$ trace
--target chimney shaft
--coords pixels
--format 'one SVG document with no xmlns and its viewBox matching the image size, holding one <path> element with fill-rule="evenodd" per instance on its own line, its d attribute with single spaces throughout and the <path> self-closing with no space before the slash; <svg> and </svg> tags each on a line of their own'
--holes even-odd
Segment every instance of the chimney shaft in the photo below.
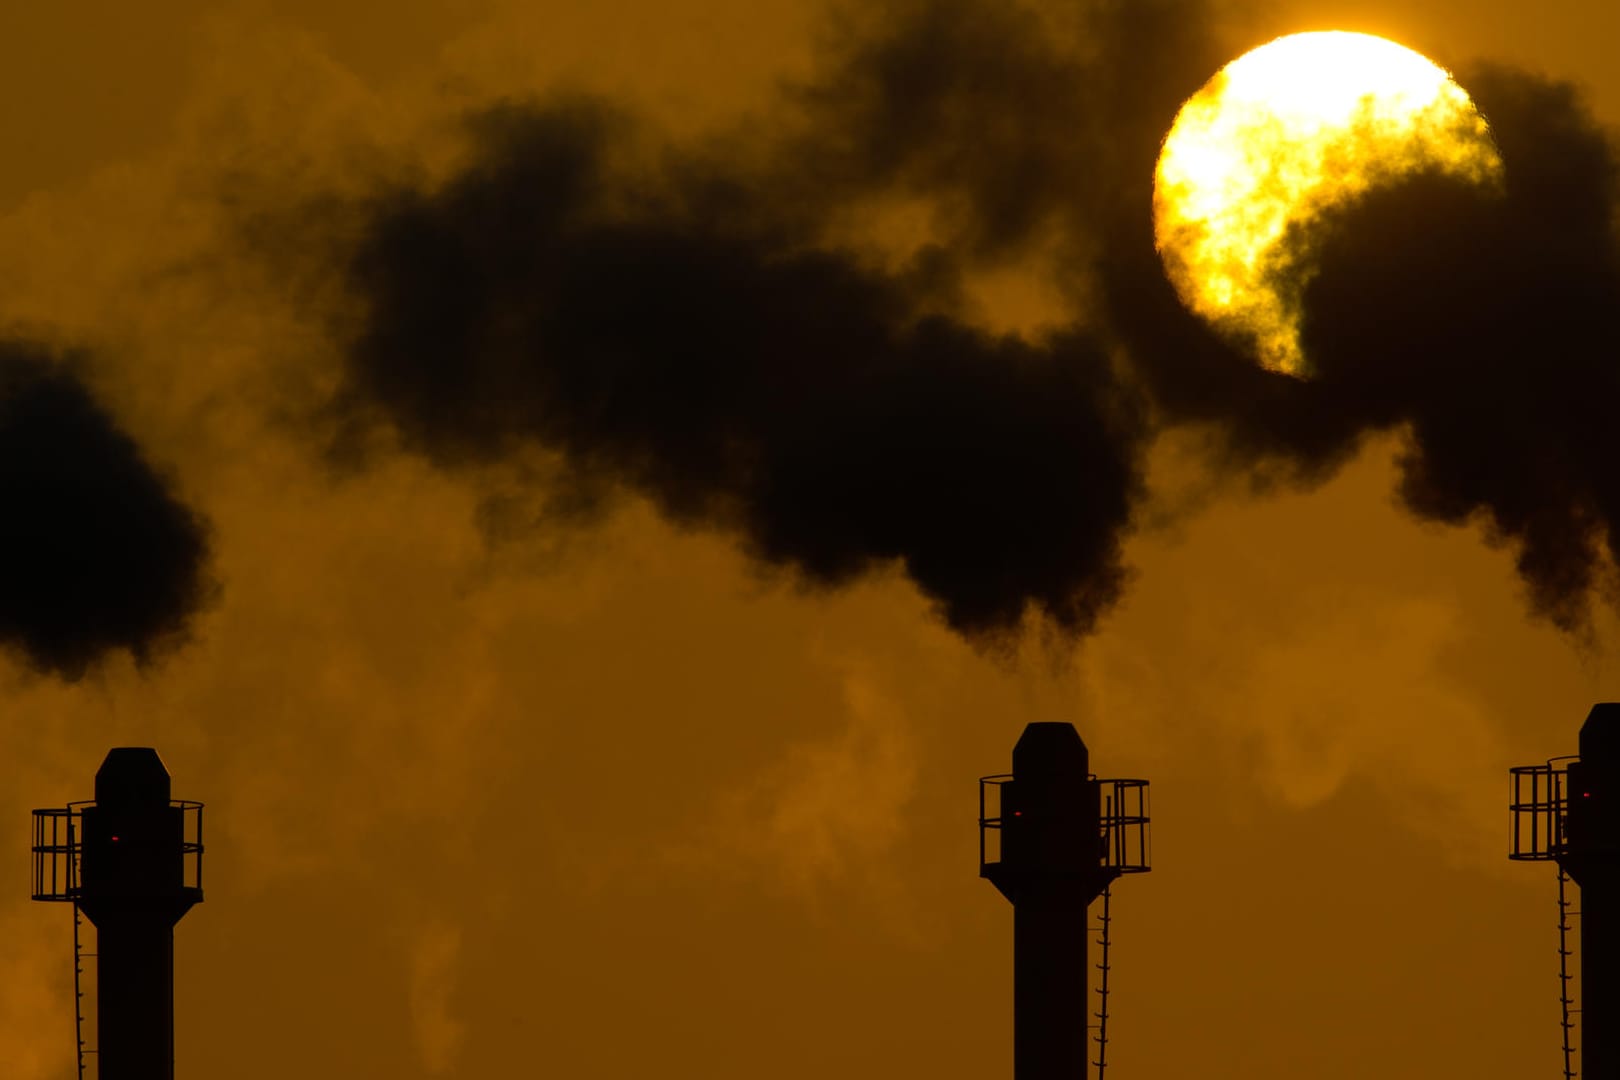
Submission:
<svg viewBox="0 0 1620 1080">
<path fill-rule="evenodd" d="M 1029 890 L 1014 905 L 1014 1080 L 1083 1080 L 1087 1076 L 1090 1020 L 1087 909 L 1093 894 L 1078 884 Z"/>
<path fill-rule="evenodd" d="M 173 925 L 156 919 L 123 918 L 105 914 L 97 923 L 97 1056 L 100 1080 L 174 1080 L 173 947 Z"/>
</svg>

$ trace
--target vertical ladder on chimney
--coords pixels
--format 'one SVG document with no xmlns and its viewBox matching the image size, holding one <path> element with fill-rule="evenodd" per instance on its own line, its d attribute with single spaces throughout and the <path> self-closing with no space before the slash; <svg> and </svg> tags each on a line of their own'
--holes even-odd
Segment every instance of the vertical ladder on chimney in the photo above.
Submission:
<svg viewBox="0 0 1620 1080">
<path fill-rule="evenodd" d="M 73 904 L 74 943 L 74 984 L 75 996 L 74 1007 L 76 1024 L 78 1080 L 86 1080 L 86 1056 L 96 1054 L 96 1049 L 87 1048 L 84 1032 L 85 1020 L 83 1005 L 85 994 L 83 986 L 84 972 L 84 960 L 96 958 L 97 954 L 83 951 L 82 932 L 82 914 L 78 905 Z"/>
<path fill-rule="evenodd" d="M 1567 885 L 1570 880 L 1569 876 L 1560 865 L 1558 876 L 1559 888 L 1559 943 L 1561 1022 L 1565 1080 L 1574 1080 L 1578 1073 L 1572 1062 L 1575 1052 L 1571 1044 L 1571 1034 L 1574 1024 L 1571 1017 L 1582 1010 L 1570 1008 L 1574 1003 L 1569 986 L 1573 978 L 1569 971 L 1569 958 L 1573 953 L 1568 944 L 1571 928 L 1570 915 L 1580 916 L 1579 910 L 1570 911 L 1573 902 L 1567 899 Z"/>
<path fill-rule="evenodd" d="M 1102 907 L 1096 942 L 1100 947 L 1100 962 L 1095 966 L 1100 973 L 1098 988 L 1099 1008 L 1094 1015 L 1097 1020 L 1095 1040 L 1098 1046 L 1098 1058 L 1092 1063 L 1096 1066 L 1098 1080 L 1103 1080 L 1106 1066 L 1107 1024 L 1108 1019 L 1110 923 L 1110 888 L 1105 887 L 1102 896 Z"/>
<path fill-rule="evenodd" d="M 85 992 L 84 987 L 85 959 L 96 959 L 97 954 L 83 951 L 83 915 L 77 900 L 79 881 L 79 861 L 80 855 L 73 816 L 70 814 L 67 821 L 68 855 L 66 870 L 68 895 L 73 898 L 74 1000 L 77 1070 L 78 1080 L 86 1080 L 86 1056 L 96 1054 L 96 1049 L 86 1049 L 84 1005 Z M 99 1078 L 99 1067 L 95 1073 Z"/>
</svg>

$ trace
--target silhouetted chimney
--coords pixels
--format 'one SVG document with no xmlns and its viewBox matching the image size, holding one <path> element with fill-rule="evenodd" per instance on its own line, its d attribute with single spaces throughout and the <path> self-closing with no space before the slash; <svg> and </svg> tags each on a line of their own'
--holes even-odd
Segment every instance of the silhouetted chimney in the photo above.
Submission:
<svg viewBox="0 0 1620 1080">
<path fill-rule="evenodd" d="M 1146 780 L 1098 780 L 1090 774 L 1088 750 L 1071 724 L 1029 723 L 1013 750 L 1013 772 L 980 779 L 981 876 L 989 879 L 1014 906 L 1014 1080 L 1083 1080 L 1087 1073 L 1087 1043 L 1093 1017 L 1097 1020 L 1098 1063 L 1106 1052 L 1108 915 L 1105 907 L 1100 928 L 1093 932 L 1087 921 L 1088 906 L 1121 874 L 1149 870 Z M 1103 948 L 1101 1005 L 1093 1015 L 1088 998 L 1088 941 L 1094 932 Z"/>
<path fill-rule="evenodd" d="M 171 800 L 169 774 L 155 750 L 143 747 L 112 748 L 95 777 L 95 801 L 34 811 L 35 834 L 34 900 L 70 902 L 75 906 L 75 991 L 84 965 L 77 913 L 82 912 L 96 927 L 97 1036 L 94 1048 L 85 1040 L 82 1011 L 76 1005 L 81 1077 L 86 1054 L 96 1055 L 99 1080 L 172 1080 L 174 1073 L 173 1014 L 173 926 L 201 899 L 201 803 Z"/>
<path fill-rule="evenodd" d="M 1561 932 L 1568 936 L 1572 906 L 1563 893 L 1564 874 L 1579 886 L 1580 975 L 1578 1000 L 1570 997 L 1567 964 L 1562 972 L 1566 1074 L 1574 1075 L 1573 1055 L 1579 1050 L 1579 1075 L 1594 1080 L 1620 1077 L 1620 890 L 1620 703 L 1594 704 L 1579 734 L 1579 756 L 1551 758 L 1546 765 L 1512 768 L 1510 859 L 1555 860 L 1560 868 Z M 1572 1015 L 1579 1015 L 1579 1047 L 1571 1043 Z M 1570 955 L 1566 941 L 1560 959 Z"/>
</svg>

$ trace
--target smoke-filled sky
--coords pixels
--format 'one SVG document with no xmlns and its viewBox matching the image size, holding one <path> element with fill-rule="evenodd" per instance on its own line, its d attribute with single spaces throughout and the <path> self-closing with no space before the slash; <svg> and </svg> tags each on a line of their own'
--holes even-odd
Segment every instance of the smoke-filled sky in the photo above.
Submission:
<svg viewBox="0 0 1620 1080">
<path fill-rule="evenodd" d="M 976 873 L 975 776 L 1002 771 L 1026 721 L 1072 720 L 1100 773 L 1152 779 L 1155 871 L 1117 887 L 1110 1064 L 1132 1076 L 1525 1076 L 1559 1065 L 1553 873 L 1505 861 L 1505 769 L 1569 750 L 1590 702 L 1617 695 L 1611 430 L 1620 274 L 1614 215 L 1620 85 L 1601 46 L 1620 32 L 1620 14 L 1596 5 L 1075 3 L 509 4 L 39 6 L 0 19 L 0 465 L 0 669 L 10 721 L 0 762 L 18 853 L 0 883 L 0 1054 L 18 1080 L 65 1079 L 73 1066 L 68 912 L 27 902 L 26 809 L 85 797 L 108 745 L 157 745 L 182 796 L 207 802 L 207 899 L 177 930 L 177 1075 L 474 1077 L 544 1071 L 576 1076 L 1004 1076 L 1011 1067 L 1011 909 Z M 1335 28 L 1386 34 L 1450 66 L 1492 123 L 1508 180 L 1499 194 L 1422 176 L 1331 221 L 1303 305 L 1310 383 L 1262 371 L 1179 309 L 1151 248 L 1151 165 L 1177 105 L 1225 61 L 1281 32 Z"/>
</svg>

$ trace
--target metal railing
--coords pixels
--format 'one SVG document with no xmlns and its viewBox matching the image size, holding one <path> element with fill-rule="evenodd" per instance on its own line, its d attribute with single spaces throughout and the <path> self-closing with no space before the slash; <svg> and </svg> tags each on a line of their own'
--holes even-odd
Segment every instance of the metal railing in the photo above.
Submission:
<svg viewBox="0 0 1620 1080">
<path fill-rule="evenodd" d="M 62 807 L 33 810 L 33 900 L 76 903 L 81 897 L 82 845 L 82 815 L 85 807 L 94 805 L 94 801 L 79 801 Z M 172 800 L 169 805 L 182 813 L 182 886 L 200 893 L 202 888 L 202 856 L 204 852 L 202 833 L 202 803 L 188 800 Z"/>
<path fill-rule="evenodd" d="M 1102 824 L 1105 841 L 1104 865 L 1122 874 L 1146 872 L 1151 869 L 1150 852 L 1150 812 L 1147 779 L 1113 779 L 1098 781 L 1102 787 Z"/>
<path fill-rule="evenodd" d="M 1099 779 L 1094 776 L 1087 781 L 1099 786 L 1099 828 L 1100 848 L 1099 865 L 1119 874 L 1146 872 L 1151 869 L 1150 850 L 1150 812 L 1147 779 Z M 981 868 L 1000 864 L 1000 838 L 1003 822 L 1001 807 L 1001 787 L 1015 778 L 1010 774 L 995 774 L 979 780 L 979 851 Z"/>
<path fill-rule="evenodd" d="M 33 883 L 32 900 L 41 901 L 66 902 L 76 900 L 79 894 L 79 884 L 81 847 L 79 839 L 83 807 L 89 802 L 76 802 L 60 808 L 34 809 L 33 814 Z"/>
<path fill-rule="evenodd" d="M 1514 860 L 1541 861 L 1554 859 L 1567 851 L 1568 772 L 1556 763 L 1570 758 L 1553 758 L 1543 765 L 1523 766 L 1510 769 L 1510 817 L 1509 858 Z"/>
</svg>

